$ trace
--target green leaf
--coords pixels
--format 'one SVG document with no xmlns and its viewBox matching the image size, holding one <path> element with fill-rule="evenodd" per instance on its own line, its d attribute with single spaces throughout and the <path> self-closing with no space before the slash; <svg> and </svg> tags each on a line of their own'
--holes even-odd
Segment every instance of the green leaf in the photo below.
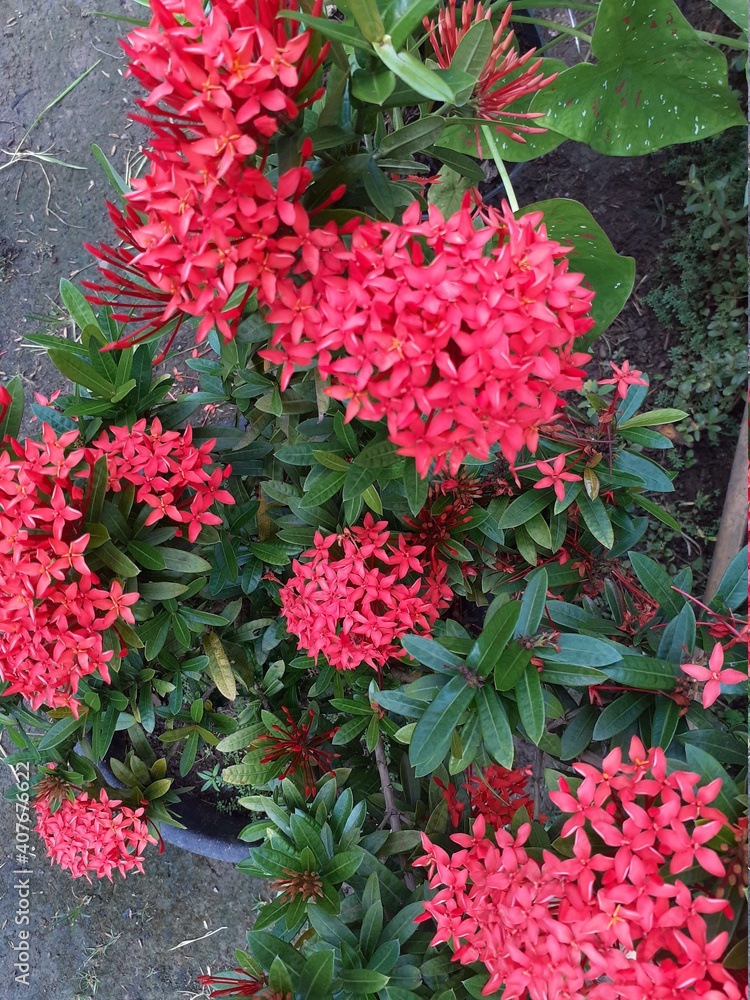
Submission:
<svg viewBox="0 0 750 1000">
<path fill-rule="evenodd" d="M 81 331 L 90 326 L 98 328 L 97 320 L 92 308 L 79 289 L 68 280 L 62 277 L 59 287 L 61 299 L 70 316 Z"/>
<path fill-rule="evenodd" d="M 83 726 L 83 720 L 68 716 L 57 721 L 53 725 L 42 737 L 37 745 L 38 751 L 46 751 L 59 746 L 67 740 Z"/>
<path fill-rule="evenodd" d="M 362 853 L 359 848 L 343 851 L 335 855 L 323 873 L 325 878 L 332 883 L 337 884 L 348 880 L 356 873 L 360 866 L 362 861 Z"/>
<path fill-rule="evenodd" d="M 436 4 L 436 0 L 380 0 L 379 6 L 382 13 L 386 29 L 397 49 L 401 48 L 415 28 L 421 27 L 422 19 L 433 10 Z"/>
<path fill-rule="evenodd" d="M 475 186 L 484 181 L 484 175 L 479 165 L 469 156 L 443 145 L 441 140 L 440 144 L 432 146 L 425 150 L 426 154 L 435 158 Z"/>
<path fill-rule="evenodd" d="M 483 630 L 472 647 L 466 659 L 466 665 L 480 676 L 486 677 L 495 667 L 513 635 L 521 610 L 521 603 L 517 601 L 511 601 L 504 605 L 492 618 Z"/>
<path fill-rule="evenodd" d="M 620 733 L 642 715 L 652 701 L 652 695 L 633 692 L 628 692 L 604 708 L 595 725 L 593 735 L 594 740 L 605 740 Z"/>
<path fill-rule="evenodd" d="M 420 477 L 413 458 L 409 457 L 405 459 L 403 480 L 408 504 L 411 512 L 415 517 L 420 512 L 426 502 L 429 489 L 429 479 Z"/>
<path fill-rule="evenodd" d="M 300 1000 L 317 1000 L 328 995 L 333 980 L 334 970 L 334 951 L 327 948 L 315 952 L 307 959 L 300 979 L 297 994 Z"/>
<path fill-rule="evenodd" d="M 722 52 L 703 42 L 671 0 L 655 0 L 647 5 L 641 0 L 601 0 L 591 47 L 599 63 L 581 63 L 567 70 L 533 99 L 530 109 L 547 113 L 538 123 L 607 155 L 630 156 L 647 154 L 669 145 L 704 139 L 734 125 L 745 124 L 737 101 L 727 83 L 727 62 Z"/>
<path fill-rule="evenodd" d="M 606 667 L 606 673 L 616 682 L 626 686 L 655 691 L 668 691 L 674 688 L 678 670 L 674 664 L 664 660 L 646 656 L 633 655 L 623 657 L 619 662 Z"/>
<path fill-rule="evenodd" d="M 585 635 L 564 633 L 559 636 L 555 643 L 560 649 L 542 648 L 537 652 L 545 662 L 545 667 L 548 663 L 555 663 L 586 667 L 604 667 L 615 663 L 621 659 L 621 654 L 613 645 L 598 639 Z"/>
<path fill-rule="evenodd" d="M 18 435 L 21 424 L 24 406 L 24 399 L 23 384 L 20 376 L 15 375 L 5 385 L 6 391 L 11 395 L 11 402 L 4 416 L 0 422 L 0 441 L 7 436 L 14 438 Z"/>
<path fill-rule="evenodd" d="M 535 665 L 529 664 L 515 686 L 515 693 L 521 721 L 529 738 L 534 744 L 538 744 L 544 732 L 546 713 L 540 675 Z"/>
<path fill-rule="evenodd" d="M 138 575 L 140 571 L 139 567 L 115 546 L 111 541 L 107 541 L 96 549 L 97 555 L 107 566 L 120 576 L 127 579 Z"/>
<path fill-rule="evenodd" d="M 352 463 L 356 466 L 368 469 L 384 469 L 389 467 L 395 463 L 397 459 L 394 446 L 390 441 L 386 440 L 367 445 L 354 459 Z"/>
<path fill-rule="evenodd" d="M 433 670 L 444 673 L 455 673 L 450 667 L 460 667 L 464 665 L 464 661 L 454 653 L 450 651 L 434 640 L 415 635 L 405 635 L 402 640 L 402 646 L 414 659 Z"/>
<path fill-rule="evenodd" d="M 747 578 L 748 574 L 748 547 L 744 546 L 741 550 L 732 560 L 725 572 L 720 582 L 715 595 L 711 601 L 712 607 L 717 608 L 725 606 L 733 611 L 747 600 L 748 592 Z"/>
<path fill-rule="evenodd" d="M 650 745 L 667 750 L 673 740 L 680 718 L 680 706 L 670 698 L 663 697 L 656 700 L 651 725 L 651 734 Z"/>
<path fill-rule="evenodd" d="M 352 5 L 344 5 L 351 13 L 364 37 L 372 43 L 380 42 L 385 34 L 385 28 L 377 5 L 376 0 L 357 0 Z"/>
<path fill-rule="evenodd" d="M 642 481 L 645 489 L 656 492 L 674 492 L 674 487 L 672 482 L 659 465 L 640 455 L 624 450 L 617 455 L 613 465 L 614 471 L 636 476 Z"/>
<path fill-rule="evenodd" d="M 631 428 L 657 426 L 677 422 L 687 417 L 688 413 L 678 409 L 668 408 L 653 410 L 638 414 L 618 425 L 618 430 L 625 430 Z"/>
<path fill-rule="evenodd" d="M 286 17 L 300 22 L 306 26 L 312 28 L 325 37 L 349 46 L 368 52 L 370 51 L 370 45 L 355 28 L 339 21 L 321 17 L 316 17 L 302 12 L 291 10 L 282 10 L 278 12 L 278 17 Z"/>
<path fill-rule="evenodd" d="M 512 501 L 502 514 L 499 520 L 500 527 L 504 529 L 518 527 L 543 510 L 550 504 L 551 500 L 546 491 L 532 491 L 523 494 Z"/>
<path fill-rule="evenodd" d="M 408 697 L 399 690 L 395 691 L 381 691 L 376 693 L 375 701 L 387 710 L 403 716 L 407 718 L 418 718 L 424 713 L 424 703 L 416 699 Z"/>
<path fill-rule="evenodd" d="M 348 473 L 342 472 L 336 472 L 325 476 L 318 480 L 304 496 L 301 502 L 303 506 L 309 509 L 320 506 L 329 500 L 339 491 L 347 477 Z"/>
<path fill-rule="evenodd" d="M 435 115 L 429 115 L 414 121 L 390 133 L 383 138 L 375 155 L 376 159 L 390 159 L 403 157 L 422 150 L 436 142 L 443 130 L 445 122 L 442 117 Z"/>
<path fill-rule="evenodd" d="M 156 582 L 139 584 L 139 591 L 142 598 L 151 601 L 164 601 L 180 597 L 188 589 L 186 585 L 174 582 L 160 581 Z"/>
<path fill-rule="evenodd" d="M 577 505 L 587 528 L 596 539 L 607 549 L 611 549 L 614 544 L 614 532 L 604 504 L 600 498 L 592 499 L 584 492 L 579 493 L 577 500 Z"/>
<path fill-rule="evenodd" d="M 488 62 L 493 46 L 493 26 L 489 20 L 483 19 L 473 24 L 461 39 L 450 63 L 451 69 L 463 72 L 472 77 L 476 82 Z"/>
<path fill-rule="evenodd" d="M 207 671 L 211 679 L 221 694 L 230 701 L 234 701 L 237 696 L 237 688 L 233 670 L 220 638 L 213 632 L 207 632 L 203 638 L 203 649 L 209 660 Z"/>
<path fill-rule="evenodd" d="M 505 708 L 497 693 L 486 684 L 476 692 L 476 700 L 482 737 L 487 752 L 501 765 L 508 768 L 512 768 L 514 753 L 513 739 Z"/>
<path fill-rule="evenodd" d="M 453 731 L 458 723 L 463 712 L 471 704 L 476 690 L 468 685 L 463 677 L 455 676 L 440 691 L 419 720 L 413 734 L 409 752 L 410 761 L 418 777 L 431 773 L 444 759 L 450 747 Z"/>
<path fill-rule="evenodd" d="M 544 610 L 548 585 L 548 577 L 545 569 L 541 568 L 529 574 L 520 609 L 520 613 L 514 631 L 514 636 L 534 636 L 539 627 Z"/>
<path fill-rule="evenodd" d="M 414 921 L 414 917 L 423 911 L 423 906 L 421 902 L 408 903 L 399 913 L 397 913 L 385 927 L 378 942 L 378 946 L 393 940 L 397 940 L 401 946 L 407 942 L 417 931 L 419 927 Z"/>
<path fill-rule="evenodd" d="M 677 520 L 670 514 L 658 505 L 639 494 L 633 494 L 632 498 L 635 503 L 658 520 L 671 528 L 675 531 L 681 531 L 681 526 Z"/>
<path fill-rule="evenodd" d="M 680 612 L 685 603 L 685 599 L 672 588 L 672 580 L 656 561 L 641 553 L 629 551 L 628 556 L 636 576 L 648 594 L 657 601 L 669 619 L 676 617 Z"/>
<path fill-rule="evenodd" d="M 400 79 L 419 94 L 431 100 L 453 103 L 456 95 L 453 90 L 445 80 L 435 72 L 427 68 L 419 59 L 407 52 L 396 52 L 391 41 L 387 39 L 373 46 L 376 53 L 383 63 Z"/>
<path fill-rule="evenodd" d="M 593 736 L 594 727 L 598 717 L 598 711 L 595 706 L 583 703 L 571 721 L 567 726 L 561 737 L 561 756 L 563 760 L 570 760 L 578 757 L 588 746 Z"/>
<path fill-rule="evenodd" d="M 690 604 L 686 602 L 678 615 L 670 621 L 662 633 L 657 653 L 660 659 L 676 664 L 690 662 L 695 641 L 696 633 L 696 622 L 695 615 Z"/>
<path fill-rule="evenodd" d="M 513 689 L 528 666 L 531 658 L 531 651 L 518 643 L 512 643 L 503 655 L 494 666 L 493 680 L 496 690 L 505 691 Z"/>
<path fill-rule="evenodd" d="M 338 980 L 344 990 L 357 996 L 368 996 L 385 988 L 390 981 L 388 976 L 374 971 L 361 969 L 342 969 L 339 973 Z"/>
<path fill-rule="evenodd" d="M 394 90 L 396 83 L 396 76 L 389 70 L 382 67 L 374 72 L 362 69 L 356 70 L 351 79 L 351 92 L 354 97 L 361 101 L 382 106 Z M 317 131 L 314 135 L 315 149 L 321 148 L 317 141 Z"/>
<path fill-rule="evenodd" d="M 97 373 L 90 364 L 58 348 L 53 348 L 48 351 L 48 356 L 50 360 L 63 376 L 67 378 L 75 384 L 84 387 L 96 395 L 110 399 L 116 390 L 114 384 Z"/>
<path fill-rule="evenodd" d="M 635 262 L 633 258 L 619 255 L 602 229 L 585 206 L 576 201 L 568 199 L 553 199 L 524 206 L 519 215 L 540 211 L 544 213 L 544 223 L 550 238 L 574 249 L 566 256 L 570 263 L 570 270 L 583 273 L 596 294 L 590 313 L 596 321 L 595 328 L 578 341 L 581 346 L 589 344 L 611 324 L 626 303 L 632 290 L 635 276 Z"/>
<path fill-rule="evenodd" d="M 575 667 L 554 663 L 546 663 L 541 676 L 542 683 L 555 684 L 573 687 L 588 687 L 606 683 L 608 679 L 608 675 L 594 668 L 581 666 Z"/>
<path fill-rule="evenodd" d="M 748 11 L 747 4 L 742 0 L 710 0 L 717 7 L 744 32 L 747 33 L 748 29 Z"/>
<path fill-rule="evenodd" d="M 187 574 L 197 574 L 210 573 L 212 566 L 207 560 L 189 551 L 165 546 L 160 546 L 157 551 L 161 555 L 165 569 L 171 572 Z"/>
<path fill-rule="evenodd" d="M 686 746 L 694 746 L 710 755 L 723 764 L 733 764 L 741 767 L 747 765 L 747 753 L 741 742 L 734 736 L 722 731 L 711 729 L 709 730 L 692 730 L 678 735 L 677 739 Z"/>
</svg>

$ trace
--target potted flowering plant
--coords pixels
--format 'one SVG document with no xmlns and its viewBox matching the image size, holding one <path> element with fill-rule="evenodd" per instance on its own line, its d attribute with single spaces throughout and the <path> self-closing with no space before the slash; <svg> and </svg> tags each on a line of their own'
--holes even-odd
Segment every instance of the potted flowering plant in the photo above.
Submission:
<svg viewBox="0 0 750 1000">
<path fill-rule="evenodd" d="M 37 827 L 51 858 L 78 877 L 141 870 L 148 845 L 189 821 L 205 792 L 242 811 L 239 870 L 272 881 L 276 897 L 261 909 L 235 972 L 200 977 L 213 996 L 430 998 L 503 997 L 741 997 L 743 980 L 744 740 L 727 708 L 746 678 L 745 551 L 734 559 L 709 603 L 695 598 L 689 569 L 672 576 L 637 547 L 653 520 L 675 523 L 654 498 L 674 486 L 653 455 L 671 444 L 657 429 L 686 416 L 680 409 L 647 409 L 648 376 L 625 360 L 599 378 L 586 372 L 590 345 L 625 305 L 635 274 L 583 205 L 563 199 L 518 206 L 505 163 L 541 156 L 569 136 L 613 155 L 637 155 L 741 122 L 721 52 L 693 30 L 670 1 L 592 4 L 594 63 L 570 66 L 516 47 L 511 6 L 417 0 L 353 0 L 324 9 L 322 3 L 151 0 L 151 16 L 131 30 L 124 48 L 144 92 L 136 118 L 150 129 L 145 172 L 127 187 L 98 151 L 118 193 L 109 208 L 119 245 L 92 247 L 102 277 L 60 292 L 77 330 L 73 338 L 33 336 L 74 390 L 31 405 L 42 431 L 19 441 L 23 396 L 18 379 L 0 391 L 1 722 L 21 761 L 34 765 Z M 199 391 L 175 395 L 172 376 L 154 374 L 177 337 L 194 324 Z M 480 196 L 488 160 L 505 188 L 500 207 Z M 184 426 L 202 403 L 219 411 L 218 426 Z"/>
</svg>

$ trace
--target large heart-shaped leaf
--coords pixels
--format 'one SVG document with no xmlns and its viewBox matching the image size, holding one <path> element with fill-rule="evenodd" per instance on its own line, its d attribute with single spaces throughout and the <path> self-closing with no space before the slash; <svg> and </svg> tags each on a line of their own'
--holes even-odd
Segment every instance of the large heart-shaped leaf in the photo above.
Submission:
<svg viewBox="0 0 750 1000">
<path fill-rule="evenodd" d="M 632 290 L 635 276 L 635 263 L 634 258 L 618 255 L 604 231 L 596 222 L 590 212 L 580 203 L 570 199 L 552 199 L 523 207 L 519 214 L 523 215 L 534 211 L 542 211 L 549 238 L 573 247 L 568 255 L 570 270 L 583 273 L 596 294 L 591 311 L 597 325 L 576 344 L 582 347 L 589 344 L 609 326 L 623 308 Z"/>
<path fill-rule="evenodd" d="M 531 110 L 548 112 L 541 123 L 568 137 L 587 144 L 602 153 L 618 156 L 643 155 L 670 145 L 708 137 L 744 121 L 737 100 L 728 85 L 726 59 L 720 51 L 702 40 L 671 0 L 602 0 L 591 45 L 598 64 L 582 63 L 565 71 L 532 101 Z"/>
</svg>

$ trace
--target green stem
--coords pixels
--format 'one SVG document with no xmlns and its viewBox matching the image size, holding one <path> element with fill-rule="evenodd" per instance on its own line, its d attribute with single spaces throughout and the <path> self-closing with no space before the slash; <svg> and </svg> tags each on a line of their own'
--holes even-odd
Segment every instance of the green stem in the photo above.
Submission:
<svg viewBox="0 0 750 1000">
<path fill-rule="evenodd" d="M 595 17 L 598 10 L 599 4 L 580 0 L 576 2 L 569 2 L 569 0 L 550 0 L 542 5 L 544 9 L 558 8 L 585 11 L 593 11 Z M 513 6 L 514 10 L 521 10 L 536 7 L 540 5 L 539 0 L 524 0 L 524 3 L 519 0 L 513 0 Z M 498 3 L 492 5 L 492 9 L 499 8 L 505 8 L 511 0 L 498 0 Z"/>
<path fill-rule="evenodd" d="M 572 36 L 580 39 L 590 44 L 591 40 L 591 35 L 585 33 L 576 28 L 540 18 L 532 17 L 518 16 L 514 14 L 512 20 L 516 22 L 532 24 L 563 34 Z M 586 23 L 594 19 L 597 15 L 592 15 L 586 19 Z"/>
<path fill-rule="evenodd" d="M 747 36 L 743 39 L 735 39 L 730 37 L 703 31 L 696 31 L 696 34 L 704 41 L 733 48 L 747 50 Z"/>
<path fill-rule="evenodd" d="M 494 135 L 490 126 L 484 125 L 482 128 L 482 133 L 490 149 L 492 156 L 501 178 L 511 208 L 514 213 L 518 212 L 519 206 L 507 169 L 502 158 Z"/>
</svg>

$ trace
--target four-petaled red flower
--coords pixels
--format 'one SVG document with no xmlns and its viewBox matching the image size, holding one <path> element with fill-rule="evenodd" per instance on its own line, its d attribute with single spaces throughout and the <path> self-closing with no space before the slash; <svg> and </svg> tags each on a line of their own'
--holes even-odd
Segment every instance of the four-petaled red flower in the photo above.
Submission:
<svg viewBox="0 0 750 1000">
<path fill-rule="evenodd" d="M 552 486 L 556 496 L 561 502 L 565 498 L 565 482 L 581 481 L 582 477 L 565 469 L 566 454 L 559 454 L 551 463 L 547 461 L 535 461 L 536 468 L 544 475 L 534 485 L 534 489 L 540 489 Z"/>
<path fill-rule="evenodd" d="M 623 399 L 626 397 L 629 387 L 634 385 L 643 386 L 648 386 L 648 381 L 643 377 L 643 372 L 637 369 L 631 369 L 629 361 L 625 360 L 620 367 L 615 362 L 609 362 L 614 373 L 614 377 L 606 379 L 599 379 L 599 385 L 615 385 L 617 394 Z"/>
<path fill-rule="evenodd" d="M 708 665 L 690 663 L 681 665 L 681 670 L 694 679 L 704 683 L 702 694 L 702 704 L 704 708 L 708 708 L 720 697 L 722 684 L 739 684 L 748 680 L 747 670 L 742 671 L 731 668 L 723 668 L 724 656 L 724 650 L 721 643 L 716 642 L 708 660 Z"/>
</svg>

